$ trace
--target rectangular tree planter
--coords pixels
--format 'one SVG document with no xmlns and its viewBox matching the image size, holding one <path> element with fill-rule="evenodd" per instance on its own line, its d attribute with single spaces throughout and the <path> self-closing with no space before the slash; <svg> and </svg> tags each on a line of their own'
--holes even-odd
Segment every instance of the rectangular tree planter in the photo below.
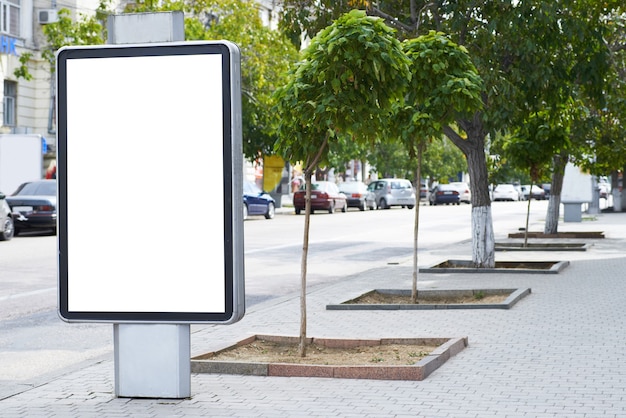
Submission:
<svg viewBox="0 0 626 418">
<path fill-rule="evenodd" d="M 407 297 L 411 296 L 411 290 L 399 289 L 376 289 L 351 300 L 338 304 L 331 304 L 326 306 L 326 310 L 419 310 L 452 309 L 509 309 L 524 297 L 532 293 L 530 288 L 522 289 L 470 289 L 448 290 L 419 290 L 418 294 L 421 299 L 433 299 L 432 303 L 406 304 L 386 304 L 382 303 L 378 304 L 354 303 L 360 297 L 375 292 L 386 295 L 399 295 Z M 508 295 L 504 301 L 500 303 L 480 303 L 479 299 L 474 303 L 451 303 L 437 302 L 443 298 L 464 297 L 475 297 L 481 294 L 485 296 L 496 295 Z"/>
<path fill-rule="evenodd" d="M 474 267 L 472 260 L 449 260 L 424 268 L 418 270 L 423 273 L 520 273 L 543 274 L 556 274 L 569 265 L 569 261 L 496 261 L 495 268 L 480 268 Z"/>
<path fill-rule="evenodd" d="M 440 367 L 449 359 L 464 349 L 468 344 L 468 337 L 450 338 L 404 338 L 364 339 L 335 339 L 313 338 L 308 341 L 329 347 L 353 348 L 353 347 L 397 344 L 438 345 L 433 351 L 414 364 L 406 365 L 386 365 L 374 364 L 352 365 L 325 365 L 282 363 L 267 363 L 261 362 L 251 363 L 236 361 L 225 361 L 211 360 L 219 353 L 239 346 L 252 343 L 258 339 L 271 340 L 275 342 L 298 345 L 298 337 L 255 335 L 224 349 L 196 356 L 191 359 L 191 373 L 235 374 L 265 376 L 342 378 L 359 379 L 404 380 L 423 380 Z"/>
</svg>

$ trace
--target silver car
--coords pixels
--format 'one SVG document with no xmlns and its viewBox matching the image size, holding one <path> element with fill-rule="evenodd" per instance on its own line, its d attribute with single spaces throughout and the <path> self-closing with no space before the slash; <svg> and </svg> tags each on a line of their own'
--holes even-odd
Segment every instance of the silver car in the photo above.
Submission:
<svg viewBox="0 0 626 418">
<path fill-rule="evenodd" d="M 366 199 L 368 207 L 373 208 L 388 209 L 393 206 L 406 207 L 411 210 L 416 204 L 416 193 L 410 181 L 405 179 L 386 178 L 372 181 L 368 187 L 368 194 Z"/>
<path fill-rule="evenodd" d="M 12 212 L 5 198 L 6 196 L 2 193 L 0 193 L 0 241 L 7 241 L 14 237 L 14 224 Z"/>
</svg>

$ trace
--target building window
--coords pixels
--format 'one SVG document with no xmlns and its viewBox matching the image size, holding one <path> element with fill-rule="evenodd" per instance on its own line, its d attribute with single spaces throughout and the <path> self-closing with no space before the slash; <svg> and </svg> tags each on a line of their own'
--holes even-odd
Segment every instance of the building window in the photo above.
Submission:
<svg viewBox="0 0 626 418">
<path fill-rule="evenodd" d="M 16 126 L 17 95 L 17 82 L 5 80 L 4 83 L 3 113 L 3 125 L 8 126 Z"/>
<path fill-rule="evenodd" d="M 11 35 L 16 37 L 20 35 L 20 0 L 0 0 L 0 32 L 6 34 Z"/>
</svg>

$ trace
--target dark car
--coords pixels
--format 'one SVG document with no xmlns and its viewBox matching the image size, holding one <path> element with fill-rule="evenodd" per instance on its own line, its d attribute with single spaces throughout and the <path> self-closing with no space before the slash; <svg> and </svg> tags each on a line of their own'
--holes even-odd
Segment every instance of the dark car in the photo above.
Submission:
<svg viewBox="0 0 626 418">
<path fill-rule="evenodd" d="M 311 214 L 316 210 L 322 210 L 327 211 L 332 214 L 338 209 L 345 213 L 347 209 L 347 202 L 345 194 L 341 193 L 335 183 L 326 181 L 317 181 L 312 183 L 311 192 Z M 300 190 L 294 193 L 293 200 L 294 209 L 296 214 L 300 214 L 305 208 L 305 186 L 302 186 Z"/>
<path fill-rule="evenodd" d="M 2 193 L 0 193 L 0 241 L 7 241 L 11 239 L 14 235 L 14 223 L 13 219 L 12 212 L 5 198 L 6 196 Z"/>
<path fill-rule="evenodd" d="M 57 184 L 56 180 L 39 180 L 21 184 L 16 191 L 10 196 L 6 197 L 7 202 L 12 209 L 14 221 L 14 235 L 18 236 L 20 232 L 26 230 L 34 230 L 38 231 L 47 230 L 51 230 L 55 235 L 57 228 Z"/>
<path fill-rule="evenodd" d="M 366 210 L 367 204 L 366 199 L 368 191 L 367 186 L 365 183 L 357 181 L 350 182 L 346 182 L 339 184 L 338 188 L 340 192 L 346 196 L 347 204 L 348 208 L 352 207 L 357 208 L 362 211 Z M 374 207 L 370 205 L 370 209 L 374 209 Z"/>
<path fill-rule="evenodd" d="M 459 193 L 460 199 L 460 201 L 469 204 L 471 203 L 471 192 L 468 183 L 464 182 L 451 182 L 450 185 L 456 188 Z"/>
<path fill-rule="evenodd" d="M 274 218 L 275 212 L 275 199 L 268 194 L 264 192 L 252 182 L 244 182 L 243 187 L 243 220 L 247 219 L 249 216 L 260 215 L 264 216 L 266 219 L 270 219 Z"/>
<path fill-rule="evenodd" d="M 429 200 L 429 205 L 448 204 L 446 205 L 453 204 L 460 205 L 461 199 L 459 192 L 455 186 L 448 184 L 440 184 L 432 188 L 430 193 Z"/>
</svg>

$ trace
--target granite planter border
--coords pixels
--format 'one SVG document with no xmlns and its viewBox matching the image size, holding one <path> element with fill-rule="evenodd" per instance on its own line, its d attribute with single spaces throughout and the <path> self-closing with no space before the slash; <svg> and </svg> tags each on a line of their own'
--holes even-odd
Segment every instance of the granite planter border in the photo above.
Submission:
<svg viewBox="0 0 626 418">
<path fill-rule="evenodd" d="M 536 238 L 559 239 L 563 238 L 572 239 L 579 239 L 583 238 L 592 239 L 600 239 L 605 238 L 604 232 L 600 231 L 583 231 L 577 232 L 573 231 L 569 232 L 558 232 L 554 234 L 548 234 L 541 232 L 537 232 L 529 231 L 527 235 L 523 232 L 509 233 L 508 238 Z"/>
<path fill-rule="evenodd" d="M 495 247 L 495 251 L 585 251 L 592 246 L 588 243 L 527 243 L 525 247 L 522 242 L 514 242 L 508 243 L 500 242 L 496 242 Z"/>
<path fill-rule="evenodd" d="M 448 260 L 425 268 L 420 268 L 418 272 L 427 273 L 506 273 L 557 274 L 569 265 L 569 261 L 496 261 L 495 268 L 480 268 L 472 267 L 472 260 Z"/>
<path fill-rule="evenodd" d="M 240 345 L 249 344 L 259 339 L 295 344 L 299 341 L 298 337 L 292 337 L 268 335 L 254 335 L 224 349 L 196 356 L 191 359 L 191 373 L 253 375 L 262 376 L 303 377 L 315 377 L 361 379 L 396 380 L 423 380 L 440 367 L 450 358 L 457 354 L 468 346 L 468 337 L 446 338 L 394 338 L 372 339 L 340 339 L 310 338 L 309 341 L 329 347 L 343 347 L 348 348 L 367 345 L 402 344 L 429 345 L 438 345 L 431 353 L 414 364 L 405 366 L 365 365 L 350 366 L 346 365 L 322 365 L 282 363 L 252 363 L 210 360 L 218 353 Z"/>
<path fill-rule="evenodd" d="M 424 303 L 416 304 L 370 304 L 350 303 L 359 297 L 337 304 L 330 304 L 326 306 L 326 310 L 430 310 L 453 309 L 509 309 L 513 306 L 520 300 L 531 293 L 531 288 L 522 288 L 518 289 L 470 289 L 448 290 L 419 290 L 420 297 L 427 298 L 439 298 L 449 296 L 474 296 L 481 293 L 486 296 L 491 295 L 501 295 L 506 294 L 510 295 L 501 303 L 436 303 L 428 304 Z M 371 292 L 376 292 L 385 294 L 411 296 L 411 290 L 399 289 L 376 289 L 359 296 L 360 297 Z"/>
</svg>

